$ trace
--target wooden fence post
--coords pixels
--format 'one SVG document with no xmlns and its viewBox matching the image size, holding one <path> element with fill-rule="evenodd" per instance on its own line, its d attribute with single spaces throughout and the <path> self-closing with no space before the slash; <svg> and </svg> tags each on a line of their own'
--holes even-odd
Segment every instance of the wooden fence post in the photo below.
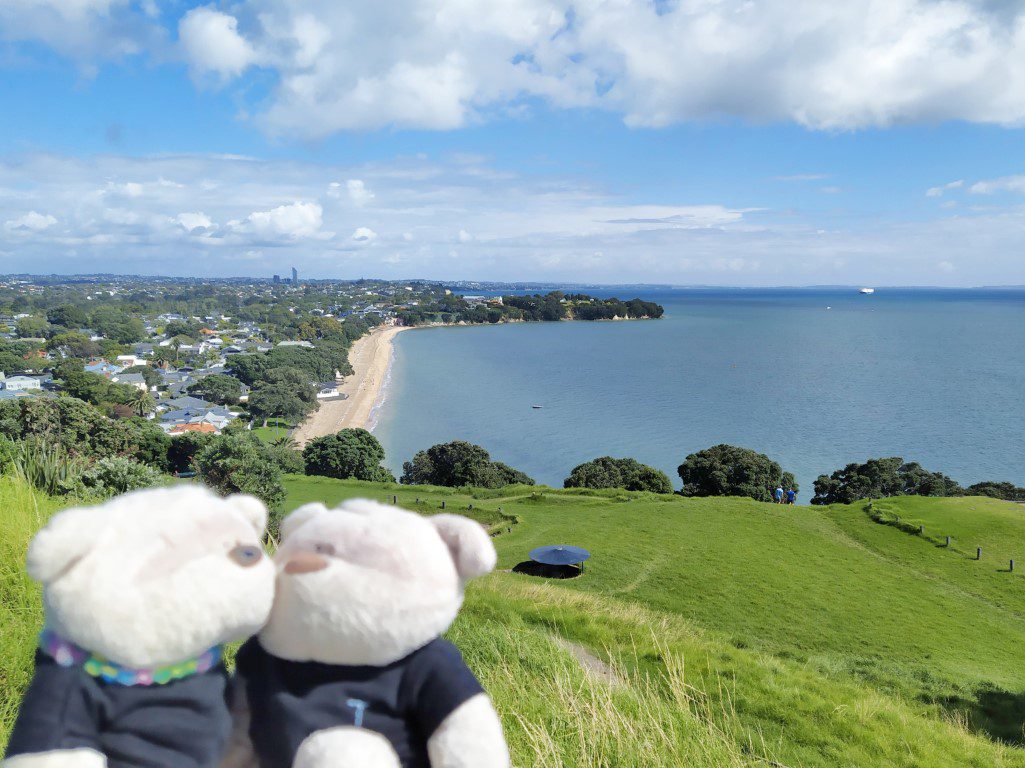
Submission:
<svg viewBox="0 0 1025 768">
<path fill-rule="evenodd" d="M 977 553 L 976 560 L 980 560 L 981 562 L 982 549 L 981 547 L 977 547 Z"/>
<path fill-rule="evenodd" d="M 951 544 L 951 538 L 948 534 L 948 536 L 946 536 L 946 547 L 948 547 L 949 548 Z"/>
<path fill-rule="evenodd" d="M 397 496 L 395 495 L 393 495 L 393 504 L 397 504 Z"/>
<path fill-rule="evenodd" d="M 441 508 L 444 510 L 446 507 L 446 503 L 443 499 L 441 503 Z"/>
<path fill-rule="evenodd" d="M 1014 570 L 1014 561 L 1012 558 L 1010 561 L 1009 572 L 1013 572 Z"/>
</svg>

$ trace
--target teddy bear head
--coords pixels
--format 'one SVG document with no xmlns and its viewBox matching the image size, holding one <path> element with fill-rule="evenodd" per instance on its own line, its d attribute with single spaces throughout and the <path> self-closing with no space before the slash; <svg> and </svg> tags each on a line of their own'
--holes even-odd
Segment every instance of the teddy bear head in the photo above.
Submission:
<svg viewBox="0 0 1025 768">
<path fill-rule="evenodd" d="M 174 663 L 197 656 L 213 646 L 253 634 L 262 626 L 272 606 L 275 569 L 260 547 L 267 513 L 259 499 L 240 495 L 222 498 L 196 485 L 135 491 L 94 507 L 73 508 L 58 513 L 32 540 L 28 554 L 28 573 L 42 584 L 47 628 L 63 638 L 99 656 L 125 666 L 140 669 Z"/>
<path fill-rule="evenodd" d="M 283 659 L 343 665 L 386 665 L 400 659 L 439 636 L 451 625 L 461 607 L 465 582 L 492 570 L 497 559 L 494 548 L 482 525 L 461 516 L 444 514 L 428 517 L 366 500 L 349 500 L 334 510 L 319 503 L 300 507 L 283 522 L 281 544 L 275 556 L 278 573 L 275 600 L 270 619 L 260 635 L 261 645 L 270 653 Z"/>
</svg>

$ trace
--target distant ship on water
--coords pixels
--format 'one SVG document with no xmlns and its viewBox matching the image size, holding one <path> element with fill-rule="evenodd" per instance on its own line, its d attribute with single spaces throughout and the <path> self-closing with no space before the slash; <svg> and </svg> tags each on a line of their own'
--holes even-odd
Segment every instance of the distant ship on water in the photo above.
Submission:
<svg viewBox="0 0 1025 768">
<path fill-rule="evenodd" d="M 868 287 L 864 287 L 860 289 L 859 293 L 869 295 L 867 294 L 872 294 L 876 291 L 874 290 L 876 289 Z"/>
</svg>

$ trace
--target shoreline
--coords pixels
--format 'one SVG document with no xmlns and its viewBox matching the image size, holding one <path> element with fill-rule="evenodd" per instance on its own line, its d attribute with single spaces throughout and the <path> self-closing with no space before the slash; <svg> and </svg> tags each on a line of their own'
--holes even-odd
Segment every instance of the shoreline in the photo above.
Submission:
<svg viewBox="0 0 1025 768">
<path fill-rule="evenodd" d="M 348 395 L 345 399 L 324 402 L 294 431 L 293 436 L 300 449 L 315 438 L 335 433 L 346 428 L 361 428 L 368 429 L 371 416 L 380 398 L 387 379 L 391 363 L 394 337 L 400 332 L 409 329 L 403 326 L 387 325 L 379 326 L 353 343 L 349 351 L 349 360 L 354 372 L 343 380 L 337 387 L 338 393 Z"/>
<path fill-rule="evenodd" d="M 371 431 L 376 426 L 377 416 L 389 380 L 393 355 L 393 339 L 399 332 L 417 329 L 471 327 L 535 322 L 543 325 L 545 321 L 503 320 L 498 323 L 430 323 L 414 326 L 385 325 L 376 327 L 368 334 L 355 341 L 349 351 L 349 361 L 355 371 L 336 386 L 339 393 L 347 395 L 345 399 L 324 402 L 291 434 L 300 450 L 313 439 L 335 433 L 346 428 L 362 428 Z M 554 322 L 619 322 L 658 319 L 644 316 L 644 318 L 611 318 L 586 321 L 568 317 Z"/>
</svg>

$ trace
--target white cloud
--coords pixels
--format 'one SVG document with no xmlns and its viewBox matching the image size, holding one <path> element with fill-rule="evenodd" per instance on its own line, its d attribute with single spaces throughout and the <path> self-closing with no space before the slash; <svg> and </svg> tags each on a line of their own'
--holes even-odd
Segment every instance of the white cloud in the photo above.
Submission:
<svg viewBox="0 0 1025 768">
<path fill-rule="evenodd" d="M 238 19 L 207 6 L 192 9 L 181 18 L 178 28 L 180 43 L 186 58 L 193 70 L 199 73 L 212 72 L 221 76 L 237 76 L 256 60 L 256 55 L 250 44 L 238 33 Z"/>
<path fill-rule="evenodd" d="M 19 217 L 9 220 L 5 222 L 5 228 L 10 231 L 26 231 L 41 232 L 57 224 L 57 220 L 54 216 L 47 214 L 41 214 L 33 210 Z"/>
<path fill-rule="evenodd" d="M 473 235 L 464 229 L 460 229 L 458 234 L 458 238 L 459 242 L 464 243 L 469 242 L 473 240 Z"/>
<path fill-rule="evenodd" d="M 104 271 L 157 274 L 269 276 L 294 264 L 309 276 L 351 275 L 482 279 L 739 284 L 904 284 L 931 281 L 948 284 L 1025 284 L 1025 205 L 996 199 L 984 207 L 959 206 L 955 213 L 939 208 L 903 224 L 853 211 L 748 209 L 720 201 L 680 201 L 666 191 L 644 204 L 628 201 L 584 178 L 497 170 L 482 160 L 440 162 L 414 157 L 357 166 L 210 155 L 121 156 L 110 154 L 79 157 L 36 154 L 0 158 L 0 195 L 7 221 L 0 220 L 0 251 L 5 271 L 58 272 Z M 388 205 L 328 205 L 318 202 L 334 179 L 347 202 L 346 179 L 360 179 Z M 144 188 L 134 197 L 105 185 L 127 179 Z M 176 180 L 173 185 L 159 185 L 160 178 Z"/>
<path fill-rule="evenodd" d="M 196 230 L 205 230 L 213 227 L 213 221 L 205 214 L 201 212 L 184 212 L 179 214 L 175 217 L 175 221 L 184 229 L 188 232 L 192 232 Z"/>
<path fill-rule="evenodd" d="M 338 182 L 330 182 L 326 193 L 328 197 L 333 198 L 339 198 L 341 193 L 340 194 L 341 184 Z"/>
<path fill-rule="evenodd" d="M 375 197 L 374 193 L 366 187 L 364 181 L 359 179 L 348 179 L 346 185 L 350 199 L 356 206 L 363 206 Z"/>
<path fill-rule="evenodd" d="M 251 231 L 262 236 L 296 238 L 314 236 L 318 234 L 322 224 L 323 209 L 320 203 L 297 201 L 290 204 L 282 205 L 266 211 L 256 211 L 250 214 L 242 222 L 236 221 L 230 222 L 229 226 L 242 231 Z"/>
<path fill-rule="evenodd" d="M 845 129 L 954 119 L 1009 125 L 1025 125 L 1025 7 L 997 7 L 987 0 L 856 0 L 840 4 L 809 0 L 726 0 L 686 3 L 611 2 L 558 0 L 493 0 L 484 15 L 468 0 L 404 0 L 355 6 L 330 0 L 241 0 L 231 5 L 233 17 L 206 7 L 189 12 L 185 19 L 201 16 L 225 46 L 191 52 L 194 65 L 231 75 L 254 63 L 276 71 L 279 83 L 261 122 L 274 134 L 313 137 L 390 125 L 443 130 L 472 124 L 495 115 L 527 108 L 534 98 L 560 108 L 593 107 L 621 114 L 628 125 L 660 127 L 683 121 L 737 117 L 754 121 L 790 121 L 816 129 Z M 245 39 L 236 31 L 235 18 L 246 19 Z"/>
<path fill-rule="evenodd" d="M 472 0 L 392 0 L 386 3 L 340 3 L 335 0 L 239 0 L 190 9 L 178 21 L 178 50 L 196 74 L 228 79 L 258 66 L 274 73 L 276 85 L 258 119 L 270 132 L 292 138 L 393 126 L 445 130 L 531 109 L 537 100 L 557 108 L 596 108 L 621 115 L 628 125 L 651 126 L 734 117 L 759 122 L 782 121 L 831 130 L 950 120 L 1025 126 L 1025 5 L 993 0 L 850 0 L 841 4 L 816 0 L 696 0 L 686 3 L 619 0 L 490 0 L 485 14 Z M 9 0 L 0 3 L 0 41 L 42 43 L 87 65 L 147 52 L 156 63 L 172 58 L 170 35 L 153 0 Z"/>
<path fill-rule="evenodd" d="M 1025 175 L 1013 175 L 994 179 L 979 181 L 973 184 L 968 190 L 973 194 L 992 194 L 1000 192 L 1025 193 Z"/>
<path fill-rule="evenodd" d="M 961 188 L 964 184 L 964 180 L 956 180 L 943 185 L 929 188 L 926 192 L 926 197 L 942 197 L 945 192 Z"/>
</svg>

